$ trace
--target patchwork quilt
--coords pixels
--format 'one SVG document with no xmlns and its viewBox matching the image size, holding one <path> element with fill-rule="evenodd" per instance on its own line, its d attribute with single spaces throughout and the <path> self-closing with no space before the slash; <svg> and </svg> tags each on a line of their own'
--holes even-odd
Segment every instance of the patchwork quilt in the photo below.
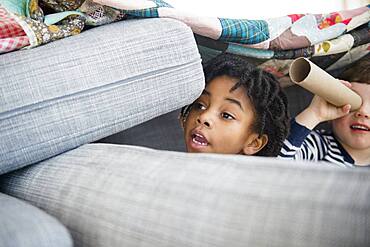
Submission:
<svg viewBox="0 0 370 247">
<path fill-rule="evenodd" d="M 234 53 L 248 57 L 255 64 L 277 76 L 282 83 L 289 82 L 287 75 L 290 64 L 293 59 L 301 56 L 310 58 L 314 62 L 334 75 L 370 52 L 370 5 L 355 9 L 323 14 L 293 14 L 276 18 L 256 20 L 222 18 L 201 16 L 179 10 L 161 0 L 0 0 L 0 54 L 23 48 L 30 48 L 51 42 L 72 35 L 79 34 L 87 26 L 96 26 L 133 18 L 172 18 L 183 22 L 189 26 L 195 34 L 200 53 L 204 62 L 221 52 Z"/>
</svg>

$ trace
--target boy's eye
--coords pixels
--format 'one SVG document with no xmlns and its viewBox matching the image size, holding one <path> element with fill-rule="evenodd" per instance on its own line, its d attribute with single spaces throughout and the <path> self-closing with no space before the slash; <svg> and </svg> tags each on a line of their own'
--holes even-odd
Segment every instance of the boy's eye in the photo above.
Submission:
<svg viewBox="0 0 370 247">
<path fill-rule="evenodd" d="M 194 109 L 201 110 L 205 110 L 206 108 L 206 106 L 199 102 L 195 102 L 197 103 L 194 103 Z"/>
<path fill-rule="evenodd" d="M 234 120 L 235 119 L 231 114 L 224 112 L 222 114 L 221 112 L 221 116 L 223 119 L 230 120 Z"/>
</svg>

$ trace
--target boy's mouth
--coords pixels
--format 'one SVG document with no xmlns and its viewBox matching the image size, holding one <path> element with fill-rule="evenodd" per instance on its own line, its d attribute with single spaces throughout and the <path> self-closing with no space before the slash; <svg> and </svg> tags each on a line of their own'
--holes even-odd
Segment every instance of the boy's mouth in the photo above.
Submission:
<svg viewBox="0 0 370 247">
<path fill-rule="evenodd" d="M 350 128 L 355 131 L 370 131 L 370 130 L 369 126 L 365 125 L 366 124 L 355 123 L 351 125 L 350 124 Z"/>
<path fill-rule="evenodd" d="M 207 139 L 204 135 L 199 132 L 195 132 L 193 131 L 191 135 L 191 139 L 194 144 L 202 146 L 208 146 L 209 143 Z"/>
</svg>

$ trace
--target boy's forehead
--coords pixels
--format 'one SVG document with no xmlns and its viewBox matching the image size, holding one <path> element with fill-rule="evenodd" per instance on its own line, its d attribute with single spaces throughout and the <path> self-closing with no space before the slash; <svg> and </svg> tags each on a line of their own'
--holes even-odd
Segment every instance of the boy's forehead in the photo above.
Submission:
<svg viewBox="0 0 370 247">
<path fill-rule="evenodd" d="M 370 84 L 364 83 L 359 83 L 353 82 L 352 85 L 352 90 L 353 90 L 359 94 L 360 94 L 361 97 L 364 98 L 370 99 Z"/>
<path fill-rule="evenodd" d="M 207 83 L 206 88 L 212 88 L 219 87 L 228 88 L 227 92 L 231 92 L 233 90 L 231 90 L 239 81 L 239 79 L 237 78 L 232 77 L 225 75 L 221 75 L 223 76 L 217 76 Z M 242 87 L 242 85 L 241 84 L 238 88 Z"/>
<path fill-rule="evenodd" d="M 245 88 L 244 84 L 241 84 L 236 88 L 233 87 L 240 81 L 234 78 L 228 77 L 223 78 L 218 78 L 217 80 L 213 80 L 207 84 L 206 88 L 203 90 L 202 95 L 208 97 L 212 100 L 219 100 L 219 102 L 225 102 L 238 101 L 242 109 L 247 109 L 251 108 L 251 101 Z"/>
<path fill-rule="evenodd" d="M 242 84 L 235 87 L 238 82 L 237 80 L 214 80 L 207 84 L 205 89 L 204 89 L 202 94 L 222 95 L 226 96 L 227 95 L 237 95 L 245 97 L 250 98 L 248 97 L 247 96 L 247 92 L 245 86 Z"/>
</svg>

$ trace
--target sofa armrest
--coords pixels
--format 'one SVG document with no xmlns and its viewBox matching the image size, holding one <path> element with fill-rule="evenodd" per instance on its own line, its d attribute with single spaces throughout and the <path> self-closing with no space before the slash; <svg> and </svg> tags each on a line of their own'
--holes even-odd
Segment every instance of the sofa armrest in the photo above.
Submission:
<svg viewBox="0 0 370 247">
<path fill-rule="evenodd" d="M 23 201 L 4 194 L 0 193 L 0 242 L 0 247 L 72 247 L 73 245 L 71 237 L 67 230 L 58 220 L 39 209 Z"/>
</svg>

